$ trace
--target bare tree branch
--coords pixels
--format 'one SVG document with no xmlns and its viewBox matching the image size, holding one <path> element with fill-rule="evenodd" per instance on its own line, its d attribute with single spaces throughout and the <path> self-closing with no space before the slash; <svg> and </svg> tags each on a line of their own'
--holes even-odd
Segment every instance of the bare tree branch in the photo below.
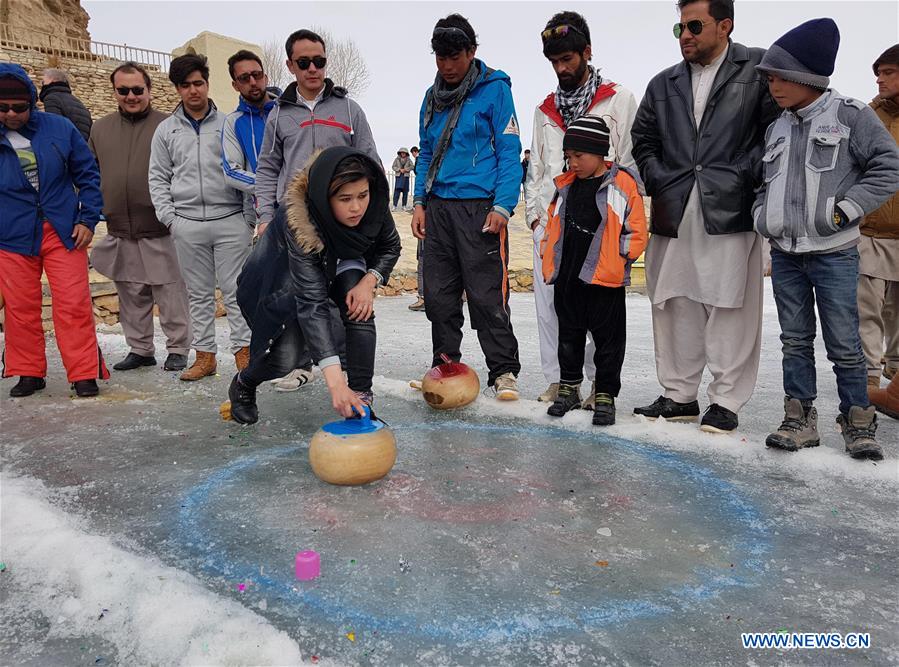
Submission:
<svg viewBox="0 0 899 667">
<path fill-rule="evenodd" d="M 262 45 L 262 52 L 260 56 L 263 62 L 263 69 L 267 73 L 269 81 L 269 85 L 283 89 L 293 79 L 285 64 L 286 59 L 283 44 L 274 39 L 265 41 Z"/>
<path fill-rule="evenodd" d="M 355 42 L 351 38 L 336 39 L 330 31 L 321 28 L 313 27 L 312 30 L 321 36 L 325 40 L 328 63 L 326 71 L 327 76 L 333 80 L 336 85 L 344 87 L 355 97 L 360 97 L 371 83 L 371 76 L 364 59 Z"/>
</svg>

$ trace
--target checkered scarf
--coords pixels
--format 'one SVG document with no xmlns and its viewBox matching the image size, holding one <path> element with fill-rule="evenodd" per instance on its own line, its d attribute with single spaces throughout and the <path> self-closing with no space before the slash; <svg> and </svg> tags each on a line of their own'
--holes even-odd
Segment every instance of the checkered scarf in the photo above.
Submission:
<svg viewBox="0 0 899 667">
<path fill-rule="evenodd" d="M 587 113 L 598 88 L 602 81 L 601 77 L 592 65 L 588 65 L 589 74 L 587 80 L 582 86 L 570 91 L 566 91 L 558 87 L 555 93 L 555 104 L 565 123 L 566 127 L 579 118 Z"/>
</svg>

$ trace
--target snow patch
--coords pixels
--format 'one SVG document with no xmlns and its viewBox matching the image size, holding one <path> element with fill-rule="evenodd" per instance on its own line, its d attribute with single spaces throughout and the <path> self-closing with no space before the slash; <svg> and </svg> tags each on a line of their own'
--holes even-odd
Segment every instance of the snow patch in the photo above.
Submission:
<svg viewBox="0 0 899 667">
<path fill-rule="evenodd" d="M 52 506 L 45 485 L 34 479 L 13 477 L 4 473 L 0 477 L 3 535 L 1 560 L 7 564 L 6 577 L 15 577 L 18 585 L 27 590 L 27 608 L 37 608 L 51 622 L 50 634 L 61 637 L 99 636 L 116 646 L 122 664 L 206 665 L 211 664 L 297 664 L 303 662 L 299 647 L 289 636 L 237 602 L 210 592 L 193 576 L 162 564 L 157 558 L 132 554 L 114 545 L 109 538 L 88 533 L 80 519 Z"/>
</svg>

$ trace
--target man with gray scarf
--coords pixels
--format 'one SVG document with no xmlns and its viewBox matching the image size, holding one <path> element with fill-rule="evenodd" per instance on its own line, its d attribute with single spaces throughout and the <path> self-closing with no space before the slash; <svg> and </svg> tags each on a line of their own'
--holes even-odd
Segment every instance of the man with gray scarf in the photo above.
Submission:
<svg viewBox="0 0 899 667">
<path fill-rule="evenodd" d="M 506 227 L 519 198 L 521 176 L 519 127 L 513 104 L 509 77 L 476 59 L 477 39 L 471 24 L 461 15 L 453 14 L 437 22 L 431 40 L 438 70 L 434 85 L 426 92 L 420 114 L 420 154 L 417 162 L 412 230 L 417 239 L 425 239 L 423 263 L 426 314 L 432 325 L 433 365 L 439 365 L 444 354 L 454 361 L 460 360 L 463 322 L 462 293 L 467 293 L 469 312 L 489 368 L 488 385 L 493 387 L 499 400 L 518 400 L 517 376 L 519 372 L 518 345 L 512 329 L 508 301 L 508 243 Z"/>
</svg>

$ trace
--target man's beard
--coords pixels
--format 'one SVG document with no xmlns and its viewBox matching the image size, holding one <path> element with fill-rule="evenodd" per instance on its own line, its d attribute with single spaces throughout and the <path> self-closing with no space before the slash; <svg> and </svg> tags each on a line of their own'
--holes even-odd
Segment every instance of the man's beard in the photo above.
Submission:
<svg viewBox="0 0 899 667">
<path fill-rule="evenodd" d="M 559 87 L 565 91 L 570 91 L 574 90 L 580 86 L 583 80 L 588 67 L 588 62 L 586 59 L 582 59 L 581 64 L 571 77 L 559 78 Z"/>
<path fill-rule="evenodd" d="M 267 92 L 263 89 L 255 93 L 251 93 L 244 98 L 251 103 L 258 103 L 264 99 Z"/>
</svg>

